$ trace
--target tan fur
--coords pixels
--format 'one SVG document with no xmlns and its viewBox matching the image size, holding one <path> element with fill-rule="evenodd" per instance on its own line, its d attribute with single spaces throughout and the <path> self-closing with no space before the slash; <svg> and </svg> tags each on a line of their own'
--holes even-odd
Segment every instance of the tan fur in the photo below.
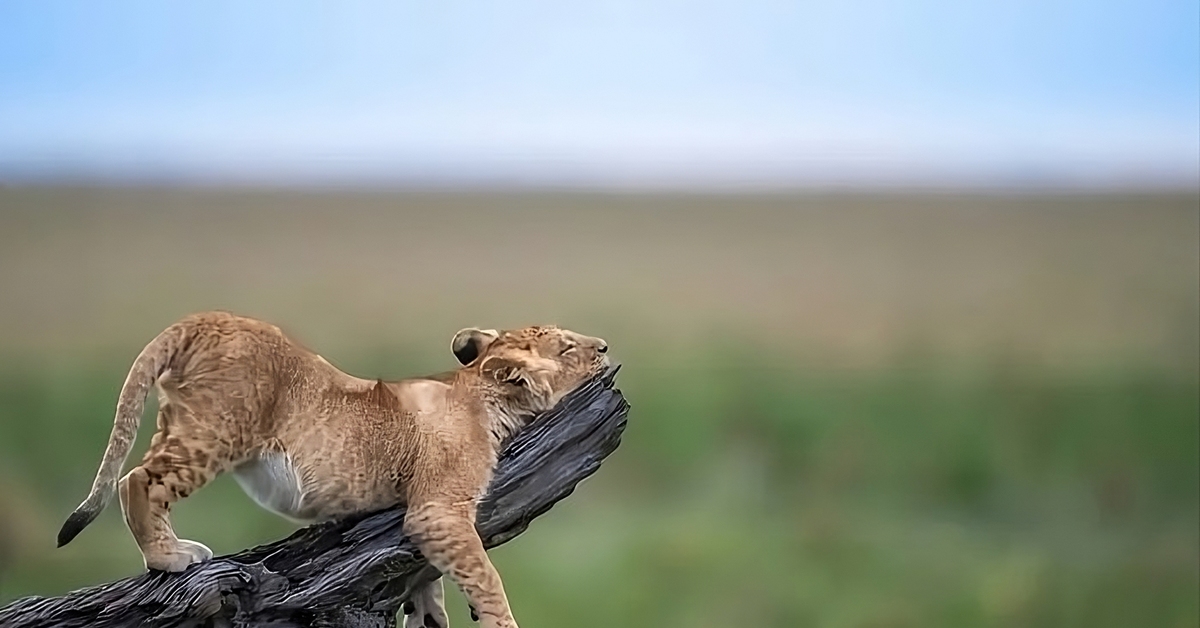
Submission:
<svg viewBox="0 0 1200 628">
<path fill-rule="evenodd" d="M 119 492 L 125 518 L 149 569 L 178 571 L 213 556 L 204 545 L 176 538 L 168 517 L 171 506 L 223 472 L 232 471 L 249 494 L 265 506 L 298 521 L 315 521 L 402 504 L 409 506 L 404 528 L 429 561 L 458 584 L 487 628 L 516 627 L 500 580 L 474 528 L 477 503 L 487 488 L 503 441 L 536 413 L 551 408 L 562 396 L 608 365 L 604 341 L 550 326 L 503 332 L 464 329 L 453 339 L 452 348 L 464 366 L 448 374 L 393 382 L 370 381 L 348 375 L 286 337 L 277 327 L 254 319 L 216 312 L 189 316 L 160 333 L 137 357 L 121 392 L 113 430 L 91 493 L 65 524 L 59 536 L 60 545 L 70 541 Z M 140 465 L 116 481 L 136 435 L 145 397 L 153 384 L 159 389 L 158 428 Z M 408 626 L 446 626 L 439 580 L 414 596 L 422 612 L 406 621 Z"/>
</svg>

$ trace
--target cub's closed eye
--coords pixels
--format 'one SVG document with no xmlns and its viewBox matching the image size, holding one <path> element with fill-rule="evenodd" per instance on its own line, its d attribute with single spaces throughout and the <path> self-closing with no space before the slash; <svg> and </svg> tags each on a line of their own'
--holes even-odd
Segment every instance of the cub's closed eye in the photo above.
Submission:
<svg viewBox="0 0 1200 628">
<path fill-rule="evenodd" d="M 576 349 L 576 345 L 570 345 L 561 350 L 560 355 L 565 355 L 570 352 Z"/>
</svg>

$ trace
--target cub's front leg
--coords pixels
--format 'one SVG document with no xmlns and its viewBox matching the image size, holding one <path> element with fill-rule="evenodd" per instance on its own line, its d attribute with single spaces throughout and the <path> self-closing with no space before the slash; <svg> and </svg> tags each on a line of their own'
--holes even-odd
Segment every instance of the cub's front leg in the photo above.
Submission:
<svg viewBox="0 0 1200 628">
<path fill-rule="evenodd" d="M 409 506 L 404 524 L 404 531 L 417 545 L 430 564 L 455 581 L 479 617 L 482 628 L 518 628 L 511 612 L 500 577 L 491 562 L 475 529 L 476 500 L 451 501 L 417 501 Z"/>
</svg>

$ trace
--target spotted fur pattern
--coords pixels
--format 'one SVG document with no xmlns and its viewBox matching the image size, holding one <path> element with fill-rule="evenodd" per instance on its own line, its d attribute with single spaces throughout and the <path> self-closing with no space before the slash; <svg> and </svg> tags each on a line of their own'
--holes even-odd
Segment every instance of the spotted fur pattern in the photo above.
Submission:
<svg viewBox="0 0 1200 628">
<path fill-rule="evenodd" d="M 137 357 L 122 389 L 108 446 L 88 497 L 70 516 L 58 535 L 60 547 L 75 537 L 118 492 L 125 519 L 150 570 L 179 571 L 213 556 L 205 545 L 176 537 L 169 519 L 171 505 L 228 471 L 259 505 L 299 522 L 317 521 L 402 504 L 409 508 L 404 527 L 431 564 L 458 584 L 485 628 L 516 627 L 500 578 L 474 529 L 476 506 L 489 482 L 503 441 L 534 415 L 555 405 L 561 397 L 607 366 L 605 341 L 550 326 L 504 331 L 465 329 L 454 337 L 451 348 L 463 366 L 447 374 L 390 382 L 364 380 L 344 373 L 265 322 L 220 312 L 191 315 L 163 331 Z M 153 386 L 159 390 L 157 429 L 140 464 L 117 480 L 135 439 L 146 395 Z M 414 595 L 414 611 L 405 626 L 447 627 L 439 579 Z"/>
</svg>

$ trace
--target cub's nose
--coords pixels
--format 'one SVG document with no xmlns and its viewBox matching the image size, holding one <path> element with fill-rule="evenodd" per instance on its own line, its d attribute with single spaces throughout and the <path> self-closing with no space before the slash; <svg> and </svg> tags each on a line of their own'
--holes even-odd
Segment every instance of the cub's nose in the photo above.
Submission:
<svg viewBox="0 0 1200 628">
<path fill-rule="evenodd" d="M 597 348 L 597 351 L 602 354 L 606 353 L 608 350 L 608 346 L 605 341 L 601 340 Z"/>
</svg>

